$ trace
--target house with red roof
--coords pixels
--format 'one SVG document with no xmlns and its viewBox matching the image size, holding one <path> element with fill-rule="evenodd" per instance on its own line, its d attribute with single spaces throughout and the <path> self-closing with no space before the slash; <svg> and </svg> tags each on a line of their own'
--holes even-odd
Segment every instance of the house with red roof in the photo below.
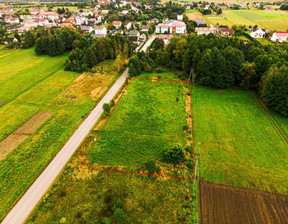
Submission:
<svg viewBox="0 0 288 224">
<path fill-rule="evenodd" d="M 271 38 L 272 41 L 279 42 L 288 42 L 288 32 L 282 32 L 278 31 L 280 32 L 274 32 Z"/>
</svg>

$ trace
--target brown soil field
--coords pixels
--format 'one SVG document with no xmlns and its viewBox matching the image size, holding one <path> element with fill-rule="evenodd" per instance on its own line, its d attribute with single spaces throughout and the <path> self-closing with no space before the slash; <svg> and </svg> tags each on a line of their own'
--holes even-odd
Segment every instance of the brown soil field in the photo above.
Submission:
<svg viewBox="0 0 288 224">
<path fill-rule="evenodd" d="M 38 113 L 20 127 L 1 142 L 0 143 L 0 161 L 5 158 L 8 154 L 10 152 L 15 149 L 18 145 L 28 137 L 34 133 L 45 121 L 49 119 L 49 118 L 52 114 L 52 112 L 38 112 Z"/>
<path fill-rule="evenodd" d="M 190 20 L 196 21 L 196 20 L 200 19 L 204 19 L 204 18 L 200 12 L 195 12 L 193 13 L 186 13 L 186 15 L 189 19 Z"/>
<path fill-rule="evenodd" d="M 199 212 L 200 224 L 209 223 L 218 224 L 246 224 L 250 223 L 261 224 L 288 224 L 288 196 L 269 192 L 238 187 L 234 187 L 225 185 L 217 184 L 205 181 L 201 178 L 199 182 L 199 190 L 198 194 L 199 204 Z"/>
</svg>

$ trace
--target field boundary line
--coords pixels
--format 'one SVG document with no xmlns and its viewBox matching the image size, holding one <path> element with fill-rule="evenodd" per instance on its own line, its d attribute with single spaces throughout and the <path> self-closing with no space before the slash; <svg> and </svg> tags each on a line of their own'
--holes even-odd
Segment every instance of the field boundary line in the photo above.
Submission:
<svg viewBox="0 0 288 224">
<path fill-rule="evenodd" d="M 128 83 L 124 89 L 123 88 L 122 93 L 120 96 L 108 118 L 102 128 L 96 139 L 90 148 L 84 160 L 80 166 L 80 169 L 84 169 L 100 171 L 111 172 L 134 174 L 146 176 L 152 176 L 165 177 L 181 179 L 194 180 L 196 177 L 195 169 L 194 152 L 194 145 L 193 126 L 192 105 L 191 83 L 190 81 L 174 80 L 161 79 L 145 78 L 132 77 L 128 82 Z M 191 131 L 192 139 L 193 159 L 193 166 L 194 170 L 193 171 L 194 177 L 189 177 L 171 176 L 167 175 L 151 174 L 134 172 L 117 170 L 113 170 L 101 169 L 95 168 L 83 167 L 91 152 L 93 148 L 97 142 L 100 136 L 108 122 L 116 108 L 121 99 L 130 83 L 133 79 L 145 80 L 158 81 L 165 81 L 185 83 L 189 83 L 190 87 L 190 91 L 191 111 Z"/>
<path fill-rule="evenodd" d="M 286 132 L 280 125 L 274 117 L 270 112 L 269 110 L 264 104 L 256 95 L 252 90 L 251 92 L 255 99 L 256 103 L 260 106 L 262 110 L 268 118 L 269 120 L 273 125 L 283 140 L 286 144 L 288 147 L 288 136 Z"/>
</svg>

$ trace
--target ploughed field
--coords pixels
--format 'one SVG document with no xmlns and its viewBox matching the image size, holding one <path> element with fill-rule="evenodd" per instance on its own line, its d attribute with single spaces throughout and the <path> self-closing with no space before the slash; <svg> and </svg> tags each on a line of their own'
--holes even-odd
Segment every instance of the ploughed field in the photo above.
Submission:
<svg viewBox="0 0 288 224">
<path fill-rule="evenodd" d="M 113 63 L 109 62 L 99 65 L 93 73 L 85 73 L 81 75 L 73 72 L 64 71 L 64 64 L 67 57 L 68 53 L 62 56 L 52 57 L 35 55 L 33 48 L 25 50 L 20 49 L 16 50 L 8 50 L 1 48 L 0 53 L 0 167 L 0 221 L 13 205 L 13 204 L 29 186 L 53 158 L 89 111 L 97 102 L 103 93 L 107 90 L 109 85 L 118 78 L 118 73 L 114 70 Z"/>
<path fill-rule="evenodd" d="M 273 113 L 274 121 L 272 122 L 268 111 L 260 107 L 260 106 L 251 92 L 235 89 L 218 90 L 201 87 L 194 87 L 192 90 L 193 112 L 193 118 L 195 142 L 195 152 L 200 154 L 200 176 L 206 180 L 235 186 L 239 186 L 276 192 L 284 194 L 288 194 L 288 148 L 287 141 L 288 119 Z"/>
<path fill-rule="evenodd" d="M 261 224 L 259 223 L 280 224 L 284 224 L 288 223 L 288 196 L 280 194 L 244 188 L 236 187 L 208 182 L 201 179 L 199 182 L 199 212 L 200 224 L 213 223 L 217 224 L 232 223 L 243 224 L 250 223 Z"/>
</svg>

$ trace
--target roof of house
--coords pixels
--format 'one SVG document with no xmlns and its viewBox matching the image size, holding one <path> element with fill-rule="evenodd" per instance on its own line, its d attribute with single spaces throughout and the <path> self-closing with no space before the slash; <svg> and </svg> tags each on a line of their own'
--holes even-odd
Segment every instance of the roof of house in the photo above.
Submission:
<svg viewBox="0 0 288 224">
<path fill-rule="evenodd" d="M 288 32 L 278 31 L 273 34 L 276 34 L 278 36 L 287 36 L 288 34 Z"/>
<path fill-rule="evenodd" d="M 170 40 L 173 36 L 173 34 L 161 34 L 157 37 L 161 39 L 166 39 Z"/>
<path fill-rule="evenodd" d="M 142 24 L 141 29 L 149 29 L 150 27 L 150 25 L 143 25 Z"/>
<path fill-rule="evenodd" d="M 196 22 L 198 24 L 205 24 L 207 22 L 203 19 L 197 19 Z"/>
<path fill-rule="evenodd" d="M 110 31 L 111 33 L 112 34 L 118 33 L 116 32 L 122 33 L 124 31 L 121 29 L 114 29 Z"/>
<path fill-rule="evenodd" d="M 234 31 L 233 29 L 222 28 L 218 28 L 219 31 L 228 32 L 230 36 L 231 35 L 232 35 Z"/>
<path fill-rule="evenodd" d="M 102 30 L 107 27 L 103 26 L 95 26 L 95 28 L 93 29 L 97 30 L 95 29 Z"/>
<path fill-rule="evenodd" d="M 89 26 L 82 25 L 81 28 L 82 31 L 88 31 L 91 30 L 89 29 L 93 27 Z"/>
<path fill-rule="evenodd" d="M 196 26 L 195 31 L 202 31 L 215 32 L 216 30 L 216 28 L 212 27 L 197 27 Z"/>
<path fill-rule="evenodd" d="M 139 34 L 139 32 L 135 30 L 131 30 L 129 33 L 129 36 L 138 36 Z"/>
<path fill-rule="evenodd" d="M 115 25 L 119 25 L 123 22 L 119 21 L 113 21 L 112 24 Z"/>
</svg>

